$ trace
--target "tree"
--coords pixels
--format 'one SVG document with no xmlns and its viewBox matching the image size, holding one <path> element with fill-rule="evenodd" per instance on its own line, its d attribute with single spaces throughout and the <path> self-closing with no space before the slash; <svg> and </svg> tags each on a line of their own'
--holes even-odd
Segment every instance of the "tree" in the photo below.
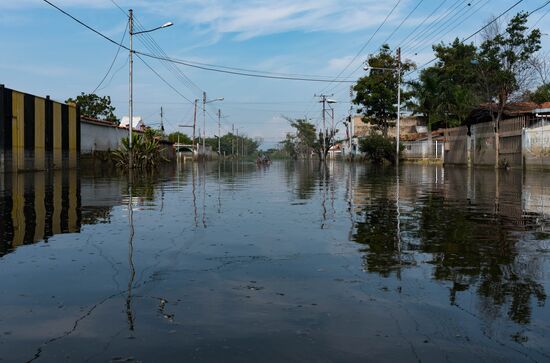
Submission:
<svg viewBox="0 0 550 363">
<path fill-rule="evenodd" d="M 319 144 L 317 141 L 317 133 L 316 129 L 314 125 L 308 121 L 303 119 L 297 119 L 295 120 L 289 120 L 291 125 L 296 131 L 296 150 L 297 154 L 303 157 L 309 157 L 313 151 L 319 153 Z"/>
<path fill-rule="evenodd" d="M 411 102 L 410 108 L 412 108 L 414 114 L 421 114 L 425 117 L 427 125 L 429 139 L 431 136 L 431 131 L 433 127 L 440 119 L 440 95 L 439 78 L 435 68 L 431 67 L 424 70 L 421 73 L 418 81 L 414 81 L 409 84 L 414 95 L 415 102 Z"/>
<path fill-rule="evenodd" d="M 80 108 L 81 115 L 97 119 L 109 121 L 116 123 L 119 121 L 115 115 L 114 116 L 115 107 L 111 105 L 111 100 L 110 96 L 101 97 L 95 94 L 86 94 L 82 91 L 81 95 L 77 96 L 76 99 L 70 98 L 65 103 L 76 103 Z"/>
<path fill-rule="evenodd" d="M 182 132 L 176 131 L 177 132 L 170 133 L 168 136 L 168 141 L 175 143 L 179 142 L 180 143 L 190 145 L 192 144 L 192 139 L 188 136 Z"/>
<path fill-rule="evenodd" d="M 550 102 L 550 83 L 546 83 L 538 87 L 534 92 L 530 92 L 528 96 L 529 96 L 529 100 L 536 103 L 541 104 L 545 102 Z"/>
<path fill-rule="evenodd" d="M 397 70 L 399 65 L 398 61 L 391 51 L 388 45 L 384 44 L 380 49 L 378 54 L 369 56 L 367 62 L 369 67 L 372 67 L 367 76 L 360 78 L 354 88 L 356 92 L 356 96 L 353 102 L 358 105 L 363 106 L 361 111 L 364 115 L 364 121 L 369 121 L 377 125 L 381 129 L 383 134 L 387 135 L 390 120 L 396 119 L 397 115 L 397 105 L 398 75 Z M 404 74 L 415 67 L 414 63 L 405 60 L 401 65 L 401 80 Z M 410 97 L 410 93 L 402 92 L 402 102 L 406 103 Z"/>
<path fill-rule="evenodd" d="M 237 155 L 245 155 L 243 156 L 254 155 L 257 151 L 261 144 L 261 139 L 254 139 L 250 138 L 245 135 L 235 135 L 231 133 L 227 133 L 221 137 L 220 142 L 220 149 L 221 155 L 231 155 L 233 151 L 233 153 Z M 217 136 L 212 138 L 206 138 L 205 143 L 212 148 L 213 151 L 218 152 L 218 140 Z"/>
<path fill-rule="evenodd" d="M 422 114 L 426 117 L 429 131 L 436 125 L 443 126 L 457 126 L 463 124 L 474 107 L 479 103 L 478 88 L 478 74 L 471 60 L 477 59 L 477 48 L 472 44 L 464 44 L 458 38 L 448 45 L 443 43 L 433 46 L 437 61 L 434 65 L 422 71 L 418 81 L 414 81 L 410 84 L 414 95 L 414 100 L 412 108 L 415 113 Z"/>
<path fill-rule="evenodd" d="M 296 136 L 292 135 L 291 133 L 287 133 L 284 140 L 279 142 L 281 146 L 282 151 L 289 157 L 293 159 L 297 159 L 298 155 L 296 149 Z"/>
<path fill-rule="evenodd" d="M 376 164 L 380 164 L 384 162 L 384 160 L 388 161 L 393 164 L 396 160 L 396 142 L 394 138 L 390 138 L 376 133 L 372 133 L 366 137 L 361 139 L 359 143 L 359 147 L 361 152 L 365 153 L 372 163 Z M 400 144 L 400 154 L 402 147 Z"/>
<path fill-rule="evenodd" d="M 496 115 L 491 112 L 496 131 L 498 131 L 498 123 L 502 116 L 505 106 L 514 92 L 518 91 L 520 83 L 518 76 L 522 74 L 529 67 L 533 56 L 541 47 L 540 43 L 541 33 L 539 29 L 535 29 L 528 33 L 527 23 L 529 14 L 525 12 L 520 12 L 510 20 L 504 33 L 490 34 L 481 45 L 479 57 L 480 68 L 484 73 L 480 79 L 484 84 L 485 95 L 490 104 L 496 103 Z"/>
</svg>

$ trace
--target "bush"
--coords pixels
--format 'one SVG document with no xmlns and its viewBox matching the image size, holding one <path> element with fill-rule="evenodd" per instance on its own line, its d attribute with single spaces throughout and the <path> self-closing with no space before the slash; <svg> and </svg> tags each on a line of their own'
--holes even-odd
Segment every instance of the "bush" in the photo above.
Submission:
<svg viewBox="0 0 550 363">
<path fill-rule="evenodd" d="M 380 164 L 385 160 L 395 164 L 396 154 L 396 150 L 395 139 L 386 137 L 385 136 L 373 133 L 368 136 L 360 140 L 359 145 L 360 151 L 366 154 L 367 156 L 373 163 Z M 400 154 L 402 149 L 402 146 L 400 146 Z"/>
<path fill-rule="evenodd" d="M 162 156 L 160 143 L 156 139 L 147 135 L 143 136 L 135 133 L 132 137 L 133 165 L 134 169 L 152 169 L 157 167 L 162 163 L 168 160 Z M 129 163 L 129 145 L 128 138 L 123 138 L 121 147 L 112 153 L 113 159 L 118 167 L 127 167 Z"/>
</svg>

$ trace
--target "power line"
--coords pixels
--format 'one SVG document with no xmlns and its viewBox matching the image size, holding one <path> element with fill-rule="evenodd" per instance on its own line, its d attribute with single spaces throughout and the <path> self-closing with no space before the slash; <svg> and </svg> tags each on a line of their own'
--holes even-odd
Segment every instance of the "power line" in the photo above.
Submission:
<svg viewBox="0 0 550 363">
<path fill-rule="evenodd" d="M 348 69 L 363 52 L 380 30 L 385 24 L 389 18 L 393 13 L 402 0 L 398 0 L 397 2 L 391 10 L 387 15 L 383 21 L 377 28 L 367 41 L 360 49 L 352 59 L 337 75 L 334 80 L 341 78 L 340 76 Z M 321 92 L 321 93 L 325 91 L 326 87 Z M 329 86 L 331 82 L 330 81 Z M 348 77 L 343 77 L 346 78 Z"/>
<path fill-rule="evenodd" d="M 100 91 L 108 87 L 111 83 L 116 75 L 124 68 L 128 65 L 129 57 L 128 55 L 120 67 L 115 70 L 112 74 L 111 77 L 107 83 L 102 87 L 97 90 Z"/>
<path fill-rule="evenodd" d="M 117 50 L 115 56 L 108 69 L 106 73 L 99 83 L 91 93 L 91 94 L 95 94 L 95 93 L 103 83 L 111 71 L 117 59 L 120 52 L 121 47 L 117 47 Z M 129 22 L 127 22 L 126 25 L 123 35 L 122 39 L 121 39 L 120 43 L 123 43 L 128 29 Z"/>
<path fill-rule="evenodd" d="M 448 0 L 445 0 L 440 3 L 438 7 L 437 7 L 428 15 L 424 18 L 424 20 L 415 27 L 412 32 L 409 33 L 405 38 L 400 41 L 399 47 L 402 47 L 402 44 L 407 40 L 420 28 L 424 25 L 426 21 L 436 13 Z"/>
<path fill-rule="evenodd" d="M 406 49 L 419 46 L 418 45 L 432 35 L 438 29 L 449 21 L 448 17 L 451 16 L 451 18 L 454 17 L 454 13 L 459 10 L 461 3 L 462 5 L 463 0 L 457 0 L 445 11 L 434 20 L 433 23 L 428 26 L 422 31 L 413 38 L 406 43 L 402 45 L 402 49 Z"/>
<path fill-rule="evenodd" d="M 491 0 L 485 0 L 485 3 L 481 0 L 474 4 L 468 6 L 463 14 L 456 14 L 455 19 L 451 18 L 435 30 L 434 34 L 436 34 L 436 36 L 430 39 L 426 39 L 418 44 L 414 49 L 409 50 L 408 55 L 419 53 L 417 52 L 427 45 L 430 45 L 434 43 L 435 39 L 442 39 L 448 34 L 461 25 L 463 21 L 466 17 L 470 17 L 485 7 Z M 479 5 L 479 8 L 474 8 Z M 469 13 L 472 11 L 471 16 Z M 449 30 L 447 29 L 452 28 Z"/>
<path fill-rule="evenodd" d="M 461 42 L 465 42 L 481 32 L 492 24 L 497 21 L 503 16 L 522 2 L 524 0 L 519 0 L 496 17 L 491 20 L 491 21 L 481 28 L 467 37 L 461 40 Z M 437 60 L 437 56 L 421 66 L 415 70 L 413 70 L 404 75 L 405 76 L 409 75 L 422 69 Z M 550 3 L 550 0 L 545 3 L 545 4 L 541 6 L 529 13 L 531 15 L 536 12 L 545 7 Z"/>
<path fill-rule="evenodd" d="M 209 66 L 204 66 L 191 63 L 187 61 L 171 57 L 164 56 L 160 56 L 139 51 L 133 50 L 134 54 L 154 59 L 161 60 L 207 71 L 236 75 L 254 78 L 258 78 L 295 81 L 339 83 L 355 83 L 355 81 L 343 80 L 334 80 L 317 78 L 282 76 L 259 74 L 251 73 L 253 72 L 258 72 L 254 70 L 238 71 L 234 71 L 216 68 Z M 54 4 L 48 0 L 42 0 L 78 23 L 100 36 L 111 43 L 130 51 L 128 47 L 110 38 L 72 15 Z"/>
<path fill-rule="evenodd" d="M 393 31 L 384 41 L 383 44 L 387 43 L 391 38 L 409 18 L 417 9 L 422 3 L 425 0 L 420 0 L 418 3 L 408 14 L 401 22 Z"/>
<path fill-rule="evenodd" d="M 193 103 L 193 101 L 192 101 L 185 96 L 180 92 L 172 85 L 165 79 L 138 54 L 135 55 L 160 79 L 173 90 L 183 98 L 189 102 L 189 103 Z"/>
</svg>

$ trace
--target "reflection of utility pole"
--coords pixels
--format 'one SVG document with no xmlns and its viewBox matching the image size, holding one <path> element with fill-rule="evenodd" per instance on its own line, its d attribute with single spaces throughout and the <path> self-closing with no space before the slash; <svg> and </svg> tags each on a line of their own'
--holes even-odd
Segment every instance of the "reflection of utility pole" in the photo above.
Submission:
<svg viewBox="0 0 550 363">
<path fill-rule="evenodd" d="M 197 116 L 197 111 L 198 99 L 195 99 L 194 102 L 194 111 L 193 130 L 192 148 L 193 154 L 193 160 L 195 157 L 195 152 L 198 150 L 195 150 L 195 135 Z"/>
<path fill-rule="evenodd" d="M 206 92 L 203 92 L 203 140 L 202 144 L 203 148 L 202 153 L 203 151 L 204 156 L 206 156 L 205 142 L 206 132 Z"/>
<path fill-rule="evenodd" d="M 195 167 L 196 163 L 192 163 L 192 191 L 193 201 L 194 217 L 195 227 L 198 227 L 198 217 L 196 199 L 196 181 L 195 174 L 196 172 Z"/>
<path fill-rule="evenodd" d="M 128 256 L 130 273 L 130 277 L 128 282 L 126 302 L 126 311 L 129 329 L 130 331 L 134 331 L 134 318 L 132 308 L 132 292 L 133 284 L 135 277 L 135 267 L 133 261 L 133 249 L 134 227 L 133 223 L 132 188 L 132 172 L 130 168 L 129 177 L 129 190 L 128 213 L 130 232 L 129 230 L 128 252 Z"/>
<path fill-rule="evenodd" d="M 220 159 L 221 155 L 221 111 L 222 110 L 218 109 L 218 156 Z"/>
</svg>

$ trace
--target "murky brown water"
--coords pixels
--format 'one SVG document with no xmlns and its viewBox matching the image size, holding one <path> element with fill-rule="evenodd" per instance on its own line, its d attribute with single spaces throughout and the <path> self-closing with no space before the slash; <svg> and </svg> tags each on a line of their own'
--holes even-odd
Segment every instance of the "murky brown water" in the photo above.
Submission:
<svg viewBox="0 0 550 363">
<path fill-rule="evenodd" d="M 277 162 L 267 168 L 257 168 L 255 164 L 185 165 L 149 176 L 135 175 L 131 178 L 98 172 L 4 175 L 0 179 L 0 362 L 183 362 L 261 362 L 298 361 L 333 362 L 378 361 L 387 362 L 550 361 L 550 309 L 547 302 L 550 280 L 550 174 L 504 172 L 403 164 L 398 178 L 394 170 L 333 162 L 323 169 L 316 164 Z"/>
</svg>

